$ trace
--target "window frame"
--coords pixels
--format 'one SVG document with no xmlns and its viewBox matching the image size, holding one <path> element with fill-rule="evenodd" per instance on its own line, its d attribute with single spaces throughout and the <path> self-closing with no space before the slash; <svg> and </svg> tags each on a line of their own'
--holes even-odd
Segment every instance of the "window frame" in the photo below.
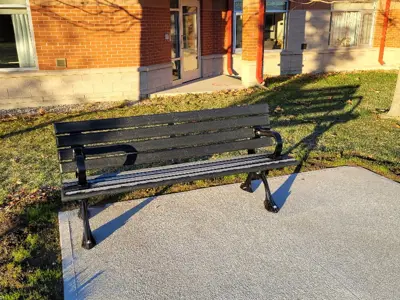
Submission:
<svg viewBox="0 0 400 300">
<path fill-rule="evenodd" d="M 265 10 L 264 14 L 283 13 L 284 15 L 284 22 L 285 22 L 283 38 L 283 45 L 282 49 L 268 49 L 263 51 L 266 52 L 281 52 L 285 50 L 287 45 L 287 34 L 288 26 L 289 4 L 289 0 L 286 0 L 286 9 L 282 10 L 284 9 L 278 10 L 280 9 L 268 10 L 267 7 L 267 1 L 269 0 L 265 0 Z M 242 52 L 242 48 L 236 48 L 236 39 L 237 41 L 236 34 L 237 30 L 236 25 L 237 27 L 236 17 L 239 15 L 243 16 L 243 9 L 239 10 L 236 10 L 234 4 L 233 15 L 233 21 L 232 28 L 233 26 L 233 31 L 232 36 L 233 34 L 232 43 L 233 53 L 237 54 L 241 54 Z"/>
<path fill-rule="evenodd" d="M 0 4 L 0 10 L 5 9 L 26 9 L 27 15 L 28 15 L 29 27 L 28 29 L 30 33 L 33 51 L 32 55 L 35 66 L 26 68 L 0 68 L 0 73 L 14 72 L 33 71 L 39 70 L 38 65 L 38 61 L 36 47 L 32 18 L 30 5 L 29 0 L 24 0 L 24 4 Z"/>
<path fill-rule="evenodd" d="M 334 5 L 331 5 L 330 16 L 330 20 L 328 38 L 328 48 L 331 49 L 338 49 L 336 50 L 345 49 L 365 49 L 372 48 L 373 46 L 373 40 L 375 29 L 376 24 L 377 6 L 377 1 L 373 1 L 373 8 L 371 9 L 355 9 L 353 8 L 348 10 L 342 9 L 334 9 Z M 369 35 L 369 42 L 370 43 L 361 45 L 358 43 L 360 39 L 360 37 L 358 34 L 357 38 L 357 44 L 353 46 L 336 46 L 331 44 L 332 23 L 333 19 L 333 13 L 335 13 L 336 12 L 357 12 L 361 13 L 361 18 L 362 20 L 363 16 L 369 13 L 372 14 L 372 24 L 371 29 Z"/>
</svg>

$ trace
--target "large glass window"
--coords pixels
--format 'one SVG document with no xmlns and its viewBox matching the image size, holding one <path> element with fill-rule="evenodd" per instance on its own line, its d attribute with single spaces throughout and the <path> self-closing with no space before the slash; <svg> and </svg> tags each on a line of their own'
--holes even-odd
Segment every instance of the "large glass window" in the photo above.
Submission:
<svg viewBox="0 0 400 300">
<path fill-rule="evenodd" d="M 284 49 L 284 43 L 286 24 L 286 13 L 265 13 L 264 38 L 264 50 Z"/>
<path fill-rule="evenodd" d="M 287 0 L 266 0 L 266 10 L 264 24 L 264 50 L 277 50 L 284 49 L 285 45 L 286 25 L 287 14 L 288 4 Z"/>
<path fill-rule="evenodd" d="M 34 67 L 35 65 L 32 37 L 28 15 L 27 7 L 25 1 L 26 0 L 0 0 L 0 68 L 25 68 Z"/>
<path fill-rule="evenodd" d="M 352 3 L 347 3 L 341 3 L 333 4 L 331 16 L 331 20 L 329 45 L 335 47 L 369 46 L 371 42 L 374 11 L 374 2 Z"/>
<path fill-rule="evenodd" d="M 242 45 L 242 23 L 243 19 L 242 12 L 243 4 L 243 0 L 234 0 L 234 8 L 233 29 L 233 44 L 236 51 L 241 51 Z"/>
<path fill-rule="evenodd" d="M 265 7 L 266 7 L 264 27 L 264 50 L 277 50 L 284 49 L 285 46 L 286 26 L 288 4 L 288 0 L 268 0 Z M 242 0 L 235 0 L 234 5 L 234 44 L 236 52 L 240 52 L 242 47 L 242 10 L 243 4 Z"/>
<path fill-rule="evenodd" d="M 235 27 L 235 48 L 237 49 L 241 49 L 242 47 L 242 33 L 243 15 L 241 14 L 236 14 L 235 17 L 236 26 Z"/>
</svg>

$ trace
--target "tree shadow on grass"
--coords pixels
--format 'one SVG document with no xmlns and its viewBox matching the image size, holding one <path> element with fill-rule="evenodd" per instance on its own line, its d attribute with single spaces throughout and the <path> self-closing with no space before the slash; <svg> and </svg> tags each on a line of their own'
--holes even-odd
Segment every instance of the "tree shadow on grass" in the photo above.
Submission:
<svg viewBox="0 0 400 300">
<path fill-rule="evenodd" d="M 113 109 L 120 107 L 119 103 L 117 105 L 110 107 L 105 108 L 103 109 L 99 109 L 87 111 L 84 110 L 72 113 L 73 114 L 66 114 L 65 116 L 57 118 L 52 119 L 48 121 L 38 124 L 34 126 L 15 131 L 0 135 L 0 139 L 3 139 L 8 138 L 22 134 L 31 132 L 36 130 L 41 129 L 53 124 L 53 123 L 67 121 L 71 119 L 95 113 L 106 112 Z M 31 117 L 34 118 L 36 117 Z"/>
<path fill-rule="evenodd" d="M 286 148 L 282 155 L 289 155 L 294 153 L 299 162 L 292 174 L 287 179 L 273 194 L 274 200 L 281 209 L 291 193 L 291 188 L 296 179 L 297 175 L 302 169 L 304 165 L 308 160 L 312 152 L 318 149 L 321 138 L 330 130 L 338 124 L 342 124 L 358 118 L 358 114 L 356 111 L 362 101 L 362 97 L 357 95 L 359 85 L 347 85 L 324 88 L 308 89 L 303 87 L 314 80 L 314 76 L 307 76 L 296 79 L 291 79 L 282 85 L 271 91 L 265 90 L 261 90 L 235 104 L 238 105 L 264 103 L 270 104 L 271 128 L 277 128 L 292 127 L 299 125 L 312 125 L 313 127 L 310 133 L 304 136 L 297 142 Z M 290 134 L 287 134 L 282 137 L 291 140 Z"/>
</svg>

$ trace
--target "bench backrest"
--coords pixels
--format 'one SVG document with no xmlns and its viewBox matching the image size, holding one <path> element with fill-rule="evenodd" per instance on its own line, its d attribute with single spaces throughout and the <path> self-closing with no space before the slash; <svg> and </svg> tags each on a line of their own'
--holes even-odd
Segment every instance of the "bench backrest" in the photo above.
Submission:
<svg viewBox="0 0 400 300">
<path fill-rule="evenodd" d="M 268 107 L 265 103 L 260 105 L 240 106 L 227 108 L 140 116 L 130 117 L 58 123 L 54 123 L 59 158 L 62 173 L 76 172 L 76 164 L 73 160 L 74 156 L 73 147 L 83 147 L 86 158 L 86 170 L 99 169 L 174 161 L 217 154 L 227 152 L 270 146 L 272 142 L 270 138 L 255 138 L 254 126 L 269 126 L 268 113 Z"/>
</svg>

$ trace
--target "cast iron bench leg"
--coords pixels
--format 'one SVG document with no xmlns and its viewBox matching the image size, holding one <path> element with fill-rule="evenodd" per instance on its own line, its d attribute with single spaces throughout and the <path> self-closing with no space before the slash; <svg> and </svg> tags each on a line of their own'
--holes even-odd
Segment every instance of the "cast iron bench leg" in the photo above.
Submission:
<svg viewBox="0 0 400 300">
<path fill-rule="evenodd" d="M 240 187 L 243 190 L 248 192 L 253 193 L 253 188 L 252 190 L 251 184 L 252 180 L 257 178 L 256 174 L 252 172 L 250 173 L 249 173 L 244 183 L 241 184 Z"/>
<path fill-rule="evenodd" d="M 267 179 L 268 173 L 268 171 L 262 171 L 259 176 L 263 182 L 265 189 L 266 194 L 266 198 L 264 202 L 265 207 L 268 211 L 276 213 L 279 211 L 279 208 L 274 201 L 272 197 L 271 193 Z"/>
<path fill-rule="evenodd" d="M 83 221 L 83 232 L 82 247 L 88 250 L 92 248 L 96 245 L 96 242 L 92 234 L 90 227 L 88 209 L 88 202 L 85 198 L 85 200 L 81 200 L 81 207 L 80 209 L 81 217 Z"/>
<path fill-rule="evenodd" d="M 82 220 L 83 220 L 83 209 L 81 204 L 78 212 L 78 218 Z M 88 204 L 87 207 L 87 215 L 90 220 L 90 211 L 88 210 L 89 206 Z"/>
</svg>

